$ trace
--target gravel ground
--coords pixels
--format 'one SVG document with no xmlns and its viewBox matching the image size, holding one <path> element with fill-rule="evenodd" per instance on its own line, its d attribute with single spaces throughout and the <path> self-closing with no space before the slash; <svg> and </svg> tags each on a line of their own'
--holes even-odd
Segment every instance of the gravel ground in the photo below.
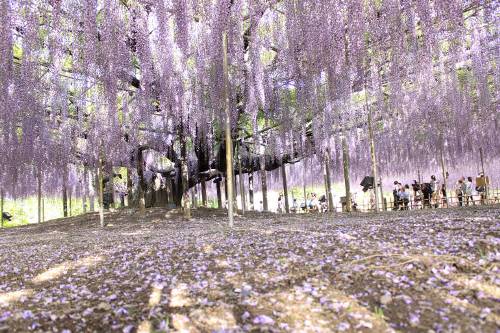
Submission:
<svg viewBox="0 0 500 333">
<path fill-rule="evenodd" d="M 192 220 L 184 221 L 176 211 L 150 209 L 143 218 L 130 209 L 106 215 L 109 226 L 99 229 L 95 214 L 0 231 L 0 332 L 292 332 L 500 332 L 500 207 L 474 207 L 465 209 L 446 209 L 375 214 L 343 215 L 299 214 L 295 215 L 251 214 L 236 218 L 235 228 L 229 230 L 222 210 L 196 210 Z"/>
</svg>

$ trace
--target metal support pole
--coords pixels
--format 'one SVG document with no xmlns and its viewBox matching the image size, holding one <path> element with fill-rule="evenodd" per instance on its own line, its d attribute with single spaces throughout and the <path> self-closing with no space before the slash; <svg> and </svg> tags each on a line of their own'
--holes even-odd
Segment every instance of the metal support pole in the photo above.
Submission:
<svg viewBox="0 0 500 333">
<path fill-rule="evenodd" d="M 290 212 L 288 197 L 288 188 L 287 181 L 286 168 L 284 163 L 283 162 L 281 166 L 281 170 L 283 185 L 284 196 L 285 206 L 285 211 L 288 215 Z"/>
<path fill-rule="evenodd" d="M 225 125 L 226 156 L 226 175 L 228 198 L 227 197 L 228 207 L 229 226 L 233 228 L 234 222 L 234 216 L 233 207 L 234 203 L 233 194 L 233 149 L 231 131 L 231 117 L 229 95 L 229 84 L 228 61 L 228 41 L 227 32 L 223 32 L 223 69 L 224 89 Z"/>
</svg>

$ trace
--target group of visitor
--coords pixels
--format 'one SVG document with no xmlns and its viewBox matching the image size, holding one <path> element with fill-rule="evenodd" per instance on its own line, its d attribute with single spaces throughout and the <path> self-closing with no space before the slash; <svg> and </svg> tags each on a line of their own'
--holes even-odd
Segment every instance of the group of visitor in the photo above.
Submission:
<svg viewBox="0 0 500 333">
<path fill-rule="evenodd" d="M 394 181 L 392 210 L 405 210 L 423 208 L 428 208 L 449 207 L 454 198 L 450 198 L 449 195 L 456 196 L 456 202 L 459 207 L 473 205 L 475 205 L 474 195 L 479 195 L 481 204 L 486 204 L 486 190 L 488 181 L 485 177 L 481 172 L 476 179 L 475 187 L 473 177 L 460 177 L 455 184 L 454 191 L 447 191 L 445 182 L 441 183 L 439 179 L 434 175 L 431 176 L 428 182 L 419 182 L 415 179 L 412 184 L 403 184 L 398 181 Z M 315 193 L 311 192 L 306 195 L 306 199 L 299 204 L 296 198 L 292 198 L 292 204 L 290 208 L 291 213 L 306 212 L 324 212 L 328 211 L 328 205 L 326 195 L 319 196 Z M 277 213 L 285 213 L 285 199 L 283 193 L 279 193 Z M 448 179 L 448 174 L 446 173 L 446 179 Z M 353 211 L 356 208 L 354 203 Z M 370 200 L 374 201 L 374 197 Z"/>
<path fill-rule="evenodd" d="M 394 201 L 394 205 L 393 210 L 408 210 L 410 202 L 411 197 L 410 194 L 410 188 L 408 184 L 403 185 L 398 181 L 394 181 L 393 196 Z"/>
<path fill-rule="evenodd" d="M 393 210 L 408 210 L 411 202 L 413 207 L 419 208 L 422 207 L 436 208 L 440 207 L 448 207 L 451 198 L 448 198 L 448 194 L 445 183 L 441 184 L 435 175 L 431 175 L 429 183 L 420 183 L 416 180 L 411 184 L 412 192 L 408 184 L 403 185 L 398 181 L 394 181 L 393 194 Z M 487 180 L 482 172 L 476 179 L 476 187 L 471 176 L 467 177 L 460 177 L 455 185 L 454 192 L 458 201 L 458 207 L 475 205 L 474 196 L 475 193 L 480 196 L 480 203 L 485 205 L 486 199 Z"/>
<path fill-rule="evenodd" d="M 325 212 L 328 210 L 327 203 L 326 195 L 323 195 L 318 198 L 318 195 L 315 193 L 307 193 L 306 200 L 299 205 L 297 199 L 295 198 L 292 199 L 292 204 L 289 210 L 293 213 L 297 213 L 301 211 L 304 212 Z M 278 206 L 277 210 L 279 214 L 285 212 L 284 205 L 284 195 L 280 194 L 278 198 Z"/>
<path fill-rule="evenodd" d="M 473 197 L 475 191 L 479 195 L 481 204 L 485 204 L 486 202 L 487 187 L 488 181 L 485 177 L 481 172 L 476 180 L 476 185 L 474 188 L 473 182 L 473 178 L 469 176 L 470 177 L 461 177 L 457 182 L 455 188 L 455 192 L 458 199 L 458 204 L 461 208 L 463 206 L 476 205 Z"/>
<path fill-rule="evenodd" d="M 470 203 L 475 204 L 474 200 L 473 199 L 473 182 L 472 177 L 461 177 L 457 182 L 455 188 L 455 193 L 458 199 L 459 204 L 457 204 L 461 207 L 464 206 L 464 201 L 468 207 Z"/>
</svg>

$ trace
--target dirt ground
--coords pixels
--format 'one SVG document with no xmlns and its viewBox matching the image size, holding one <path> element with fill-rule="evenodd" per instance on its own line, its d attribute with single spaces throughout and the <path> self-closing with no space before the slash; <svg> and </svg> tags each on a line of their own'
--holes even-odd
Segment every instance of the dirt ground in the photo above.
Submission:
<svg viewBox="0 0 500 333">
<path fill-rule="evenodd" d="M 185 221 L 174 211 L 151 209 L 144 218 L 131 209 L 105 215 L 110 226 L 99 228 L 95 214 L 0 231 L 0 332 L 340 332 L 500 332 L 500 207 L 468 208 L 352 215 L 295 215 L 249 214 L 236 218 L 235 228 L 229 230 L 223 211 L 198 209 L 191 221 Z"/>
</svg>

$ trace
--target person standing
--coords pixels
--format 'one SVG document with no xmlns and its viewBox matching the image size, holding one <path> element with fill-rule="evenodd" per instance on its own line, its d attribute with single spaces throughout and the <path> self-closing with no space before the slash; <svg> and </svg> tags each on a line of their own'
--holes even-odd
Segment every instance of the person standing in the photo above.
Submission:
<svg viewBox="0 0 500 333">
<path fill-rule="evenodd" d="M 465 193 L 465 189 L 466 187 L 463 180 L 463 177 L 459 179 L 456 185 L 456 189 L 455 189 L 458 200 L 458 203 L 459 207 L 463 207 L 463 198 Z"/>
<path fill-rule="evenodd" d="M 487 193 L 486 191 L 487 181 L 484 175 L 485 174 L 481 172 L 476 180 L 476 190 L 480 196 L 480 201 L 481 205 L 484 205 L 486 202 Z"/>
<path fill-rule="evenodd" d="M 277 208 L 277 212 L 279 213 L 283 213 L 283 194 L 280 193 L 278 199 Z"/>
<path fill-rule="evenodd" d="M 394 211 L 399 210 L 399 196 L 400 186 L 398 181 L 394 181 L 393 194 L 393 198 L 394 202 L 393 209 Z"/>
<path fill-rule="evenodd" d="M 402 207 L 400 208 L 403 210 L 408 210 L 410 199 L 410 192 L 409 185 L 405 185 L 404 187 L 401 187 L 401 190 L 399 195 L 401 202 Z"/>
<path fill-rule="evenodd" d="M 431 189 L 431 202 L 432 200 L 431 207 L 433 204 L 435 208 L 438 208 L 439 202 L 439 182 L 434 174 L 433 176 L 432 174 L 430 183 Z"/>
<path fill-rule="evenodd" d="M 465 201 L 467 206 L 469 206 L 472 202 L 472 205 L 475 205 L 475 203 L 473 199 L 473 188 L 472 177 L 468 176 L 465 182 Z"/>
<path fill-rule="evenodd" d="M 447 193 L 445 184 L 442 184 L 441 187 L 441 195 L 442 207 L 446 206 L 447 208 L 448 206 Z"/>
</svg>

